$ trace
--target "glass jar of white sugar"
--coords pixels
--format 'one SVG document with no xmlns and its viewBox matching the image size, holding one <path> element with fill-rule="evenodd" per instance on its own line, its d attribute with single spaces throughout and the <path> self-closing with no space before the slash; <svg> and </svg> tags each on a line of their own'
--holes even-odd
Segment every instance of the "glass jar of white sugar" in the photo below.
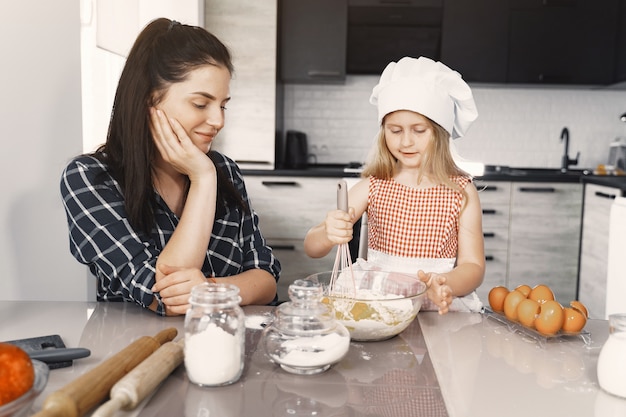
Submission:
<svg viewBox="0 0 626 417">
<path fill-rule="evenodd" d="M 274 318 L 271 324 L 263 331 L 262 342 L 269 359 L 287 372 L 303 375 L 312 375 L 326 371 L 334 364 L 340 361 L 349 351 L 350 337 L 348 330 L 335 319 L 335 312 L 331 306 L 321 302 L 322 296 L 322 288 L 319 282 L 311 280 L 296 280 L 288 289 L 290 301 L 279 305 L 274 312 Z"/>
<path fill-rule="evenodd" d="M 218 386 L 230 384 L 238 380 L 242 373 L 244 365 L 245 347 L 245 317 L 240 305 L 239 287 L 229 284 L 204 283 L 194 287 L 191 293 L 190 302 L 191 306 L 188 310 L 185 317 L 185 333 L 184 362 L 188 377 L 192 383 L 202 386 Z"/>
</svg>

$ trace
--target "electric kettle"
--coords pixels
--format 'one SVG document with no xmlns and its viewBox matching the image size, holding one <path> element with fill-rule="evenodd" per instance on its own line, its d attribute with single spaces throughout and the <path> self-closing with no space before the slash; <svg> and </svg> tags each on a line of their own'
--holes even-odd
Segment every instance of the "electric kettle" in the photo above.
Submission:
<svg viewBox="0 0 626 417">
<path fill-rule="evenodd" d="M 293 130 L 289 130 L 287 133 L 285 146 L 284 165 L 286 169 L 304 169 L 307 167 L 308 155 L 308 143 L 306 134 L 302 132 Z"/>
</svg>

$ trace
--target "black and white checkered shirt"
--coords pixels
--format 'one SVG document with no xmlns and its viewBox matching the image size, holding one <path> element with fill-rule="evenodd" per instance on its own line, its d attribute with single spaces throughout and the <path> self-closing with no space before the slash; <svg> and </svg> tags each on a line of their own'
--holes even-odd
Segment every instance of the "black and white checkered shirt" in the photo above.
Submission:
<svg viewBox="0 0 626 417">
<path fill-rule="evenodd" d="M 69 163 L 62 175 L 60 187 L 68 222 L 71 254 L 80 262 L 87 265 L 98 280 L 97 299 L 113 301 L 133 301 L 145 307 L 150 306 L 155 295 L 159 302 L 157 314 L 165 315 L 164 306 L 159 296 L 150 291 L 155 282 L 155 267 L 157 258 L 173 233 L 179 219 L 167 206 L 161 197 L 156 193 L 155 224 L 150 237 L 133 229 L 128 221 L 124 205 L 124 197 L 118 182 L 111 177 L 105 164 L 90 156 L 79 156 Z M 202 269 L 205 276 L 221 277 L 235 275 L 247 270 L 258 268 L 268 271 L 278 280 L 281 267 L 258 228 L 258 218 L 255 212 L 247 213 L 239 208 L 228 207 L 224 216 L 215 219 L 211 237 Z M 246 203 L 250 206 L 241 171 L 234 161 L 218 153 L 217 165 L 230 179 Z"/>
</svg>

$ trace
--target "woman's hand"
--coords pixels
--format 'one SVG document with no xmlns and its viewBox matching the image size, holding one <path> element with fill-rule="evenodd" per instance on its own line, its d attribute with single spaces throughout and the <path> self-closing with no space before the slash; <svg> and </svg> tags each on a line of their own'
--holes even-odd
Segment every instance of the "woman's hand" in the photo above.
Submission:
<svg viewBox="0 0 626 417">
<path fill-rule="evenodd" d="M 151 130 L 155 144 L 163 160 L 170 164 L 179 172 L 188 176 L 192 182 L 206 175 L 215 173 L 215 166 L 208 156 L 201 151 L 191 140 L 182 126 L 177 120 L 167 117 L 163 111 L 155 108 L 151 108 Z"/>
<path fill-rule="evenodd" d="M 335 245 L 351 242 L 353 235 L 353 224 L 351 220 L 354 216 L 354 208 L 350 208 L 348 213 L 341 210 L 335 210 L 328 212 L 324 223 L 324 227 L 327 239 Z"/>
<path fill-rule="evenodd" d="M 452 292 L 447 282 L 445 275 L 437 274 L 431 272 L 427 273 L 422 270 L 418 270 L 418 278 L 427 285 L 427 296 L 439 309 L 439 314 L 444 314 L 448 312 L 450 304 L 452 303 Z"/>
<path fill-rule="evenodd" d="M 192 288 L 197 285 L 208 281 L 207 279 L 199 269 L 195 268 L 178 268 L 165 265 L 159 265 L 159 272 L 163 275 L 152 288 L 152 292 L 159 293 L 164 304 L 167 315 L 184 315 L 190 306 L 189 301 Z"/>
</svg>

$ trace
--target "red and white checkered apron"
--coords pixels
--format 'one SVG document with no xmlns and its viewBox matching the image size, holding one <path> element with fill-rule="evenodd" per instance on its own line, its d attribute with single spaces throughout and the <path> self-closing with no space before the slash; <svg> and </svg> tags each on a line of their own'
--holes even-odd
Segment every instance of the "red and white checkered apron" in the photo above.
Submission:
<svg viewBox="0 0 626 417">
<path fill-rule="evenodd" d="M 417 258 L 455 258 L 457 254 L 458 240 L 459 217 L 464 197 L 459 191 L 453 190 L 444 185 L 423 189 L 417 189 L 403 185 L 392 179 L 386 180 L 370 177 L 368 204 L 368 248 L 394 256 Z M 472 180 L 468 177 L 456 176 L 450 178 L 463 188 Z"/>
</svg>

